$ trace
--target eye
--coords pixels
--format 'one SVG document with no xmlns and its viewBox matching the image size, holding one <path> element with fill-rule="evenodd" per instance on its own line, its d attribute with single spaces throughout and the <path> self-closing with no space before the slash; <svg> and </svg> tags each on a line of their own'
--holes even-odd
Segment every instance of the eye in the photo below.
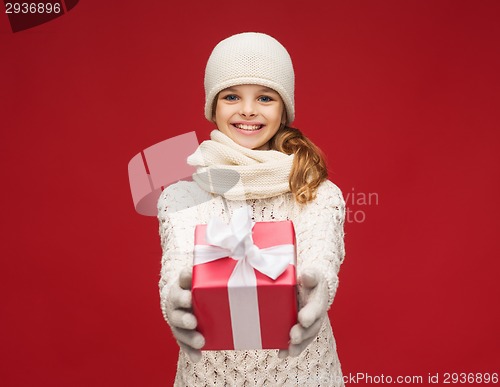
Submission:
<svg viewBox="0 0 500 387">
<path fill-rule="evenodd" d="M 258 98 L 260 99 L 259 100 L 262 102 L 270 102 L 274 100 L 271 97 L 267 96 L 262 96 Z"/>
<path fill-rule="evenodd" d="M 237 96 L 233 94 L 230 94 L 225 96 L 221 99 L 224 99 L 228 101 L 235 101 L 239 98 Z"/>
</svg>

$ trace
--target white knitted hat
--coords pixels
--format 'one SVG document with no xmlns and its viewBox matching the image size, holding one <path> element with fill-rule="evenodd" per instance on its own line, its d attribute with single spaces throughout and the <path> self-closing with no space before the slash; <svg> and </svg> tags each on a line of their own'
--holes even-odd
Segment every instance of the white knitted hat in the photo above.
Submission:
<svg viewBox="0 0 500 387">
<path fill-rule="evenodd" d="M 270 36 L 262 33 L 248 32 L 234 35 L 219 42 L 213 50 L 206 65 L 204 84 L 206 97 L 205 108 L 205 117 L 212 122 L 212 108 L 215 96 L 222 90 L 228 87 L 245 84 L 253 84 L 262 85 L 273 89 L 279 93 L 285 105 L 287 114 L 287 125 L 294 120 L 294 71 L 291 59 L 286 49 L 277 40 Z"/>
</svg>

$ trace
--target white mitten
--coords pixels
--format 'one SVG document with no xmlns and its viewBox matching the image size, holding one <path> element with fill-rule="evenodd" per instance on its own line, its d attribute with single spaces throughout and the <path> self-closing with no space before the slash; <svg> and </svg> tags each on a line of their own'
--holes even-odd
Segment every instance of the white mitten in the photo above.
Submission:
<svg viewBox="0 0 500 387">
<path fill-rule="evenodd" d="M 298 279 L 299 289 L 299 304 L 298 323 L 291 328 L 290 333 L 290 345 L 288 350 L 280 350 L 278 356 L 284 358 L 289 355 L 293 357 L 297 356 L 315 339 L 319 332 L 324 319 L 327 315 L 328 301 L 328 287 L 326 279 L 319 269 L 307 268 Z"/>
<path fill-rule="evenodd" d="M 192 274 L 192 270 L 188 268 L 184 268 L 179 275 L 178 283 L 172 285 L 169 293 L 170 301 L 173 308 L 168 308 L 167 312 L 167 317 L 173 333 L 179 345 L 188 355 L 193 362 L 198 362 L 201 358 L 201 353 L 200 349 L 205 345 L 205 340 L 201 333 L 195 330 L 197 323 L 196 317 L 192 313 L 192 296 L 191 292 Z"/>
</svg>

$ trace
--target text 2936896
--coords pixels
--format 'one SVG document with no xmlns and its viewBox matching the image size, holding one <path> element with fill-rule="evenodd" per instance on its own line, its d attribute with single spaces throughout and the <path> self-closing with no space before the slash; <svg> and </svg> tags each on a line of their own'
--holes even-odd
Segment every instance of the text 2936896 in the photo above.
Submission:
<svg viewBox="0 0 500 387">
<path fill-rule="evenodd" d="M 62 12 L 61 3 L 35 2 L 8 2 L 5 3 L 6 9 L 6 14 L 49 14 L 53 13 L 58 14 Z"/>
</svg>

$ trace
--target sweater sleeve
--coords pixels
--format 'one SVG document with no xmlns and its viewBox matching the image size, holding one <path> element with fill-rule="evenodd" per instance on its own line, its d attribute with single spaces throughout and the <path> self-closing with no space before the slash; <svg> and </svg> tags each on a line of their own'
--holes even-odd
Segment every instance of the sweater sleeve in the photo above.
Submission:
<svg viewBox="0 0 500 387">
<path fill-rule="evenodd" d="M 335 184 L 328 180 L 322 183 L 318 189 L 316 199 L 306 205 L 300 216 L 297 226 L 297 234 L 299 257 L 299 275 L 307 268 L 319 269 L 325 276 L 328 286 L 328 308 L 331 306 L 338 286 L 338 274 L 345 255 L 344 238 L 345 203 L 340 190 Z"/>
<path fill-rule="evenodd" d="M 160 300 L 161 310 L 166 321 L 169 322 L 167 316 L 167 311 L 173 307 L 170 301 L 169 294 L 172 285 L 178 281 L 179 273 L 184 267 L 188 267 L 192 265 L 194 237 L 194 229 L 196 224 L 197 204 L 197 193 L 191 182 L 180 182 L 167 187 L 161 194 L 157 204 L 158 212 L 159 232 L 162 249 L 161 268 L 159 284 Z"/>
</svg>

